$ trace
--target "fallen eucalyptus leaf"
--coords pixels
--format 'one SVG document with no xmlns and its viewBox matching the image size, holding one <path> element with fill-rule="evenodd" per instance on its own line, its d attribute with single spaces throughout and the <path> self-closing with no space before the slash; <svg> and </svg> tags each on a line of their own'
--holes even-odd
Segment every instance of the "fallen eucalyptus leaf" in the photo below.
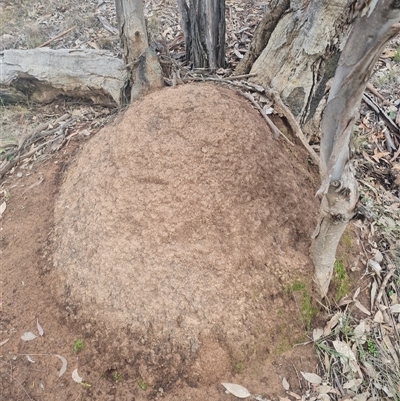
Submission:
<svg viewBox="0 0 400 401">
<path fill-rule="evenodd" d="M 57 377 L 61 377 L 66 371 L 67 367 L 67 361 L 63 356 L 59 355 L 56 354 L 55 356 L 62 361 L 62 366 L 59 372 L 59 376 Z"/>
<path fill-rule="evenodd" d="M 257 395 L 256 397 L 255 395 L 255 400 L 258 401 L 271 401 L 267 399 L 262 397 L 261 395 Z"/>
<path fill-rule="evenodd" d="M 355 305 L 359 310 L 368 315 L 372 315 L 371 314 L 366 307 L 364 307 L 357 299 L 355 302 Z"/>
<path fill-rule="evenodd" d="M 366 329 L 365 324 L 365 320 L 363 320 L 355 327 L 354 331 L 354 335 L 357 340 L 361 340 L 360 339 L 364 340 L 366 339 L 365 335 Z"/>
<path fill-rule="evenodd" d="M 28 355 L 26 355 L 28 361 L 32 363 L 35 363 L 35 361 L 31 359 L 32 358 Z"/>
<path fill-rule="evenodd" d="M 252 396 L 251 395 L 247 389 L 242 386 L 236 384 L 230 383 L 221 383 L 225 388 L 228 392 L 239 398 L 246 398 L 250 396 Z"/>
<path fill-rule="evenodd" d="M 338 391 L 332 387 L 328 385 L 321 385 L 316 388 L 317 392 L 321 395 L 324 394 L 333 393 L 339 395 L 341 394 Z"/>
<path fill-rule="evenodd" d="M 400 313 L 400 304 L 395 304 L 391 306 L 390 307 L 390 311 L 393 313 Z"/>
<path fill-rule="evenodd" d="M 375 280 L 372 284 L 371 291 L 371 310 L 373 310 L 373 308 L 375 301 L 376 296 L 378 288 L 376 281 Z"/>
<path fill-rule="evenodd" d="M 322 380 L 322 379 L 319 375 L 312 373 L 302 372 L 301 370 L 301 373 L 305 380 L 311 383 L 312 384 L 321 384 Z"/>
<path fill-rule="evenodd" d="M 378 379 L 379 375 L 374 368 L 372 364 L 369 363 L 364 361 L 365 362 L 362 362 L 363 365 L 367 374 L 373 379 L 376 380 Z"/>
<path fill-rule="evenodd" d="M 353 352 L 347 343 L 340 341 L 333 341 L 333 344 L 336 351 L 343 356 L 347 358 L 351 361 L 356 361 L 356 358 Z"/>
<path fill-rule="evenodd" d="M 357 391 L 358 389 L 358 388 L 362 382 L 362 379 L 351 379 L 342 385 L 343 388 L 346 389 L 352 389 L 353 391 Z"/>
<path fill-rule="evenodd" d="M 1 342 L 0 343 L 0 347 L 6 344 L 9 340 L 9 338 L 6 339 Z"/>
<path fill-rule="evenodd" d="M 340 341 L 334 341 L 332 342 L 333 344 L 335 349 L 340 355 L 343 366 L 343 373 L 344 373 L 348 372 L 348 368 L 350 368 L 353 373 L 358 372 L 362 377 L 362 374 L 359 366 L 357 362 L 355 354 L 347 343 Z"/>
<path fill-rule="evenodd" d="M 1 216 L 4 212 L 6 209 L 6 202 L 4 201 L 0 206 L 0 218 Z"/>
<path fill-rule="evenodd" d="M 389 336 L 385 334 L 382 338 L 383 342 L 386 346 L 387 349 L 390 353 L 396 365 L 399 366 L 399 359 L 398 359 L 396 351 L 391 341 Z"/>
<path fill-rule="evenodd" d="M 29 341 L 33 340 L 38 337 L 33 333 L 31 332 L 25 332 L 21 337 L 22 340 L 25 341 Z"/>
<path fill-rule="evenodd" d="M 75 369 L 72 373 L 72 378 L 74 381 L 78 383 L 82 383 L 83 379 L 79 376 L 78 371 L 78 369 Z"/>
<path fill-rule="evenodd" d="M 378 276 L 379 276 L 382 269 L 381 265 L 377 262 L 374 260 L 370 260 L 369 259 L 368 264 L 375 272 Z"/>
<path fill-rule="evenodd" d="M 37 319 L 37 328 L 40 336 L 43 336 L 44 335 L 44 331 L 42 327 L 40 325 L 38 321 L 38 317 Z"/>
<path fill-rule="evenodd" d="M 324 336 L 326 336 L 330 334 L 333 328 L 337 325 L 342 314 L 338 312 L 328 321 L 324 329 Z"/>
<path fill-rule="evenodd" d="M 313 330 L 313 341 L 316 341 L 321 338 L 324 333 L 324 330 L 321 328 L 317 328 Z"/>
<path fill-rule="evenodd" d="M 384 320 L 382 312 L 379 310 L 378 310 L 374 317 L 374 322 L 379 323 L 384 323 Z"/>
<path fill-rule="evenodd" d="M 383 256 L 381 252 L 377 249 L 375 249 L 375 251 L 374 260 L 379 263 L 381 263 L 383 260 Z"/>
<path fill-rule="evenodd" d="M 287 391 L 289 390 L 290 386 L 286 378 L 284 376 L 282 380 L 282 385 L 285 390 Z"/>
</svg>

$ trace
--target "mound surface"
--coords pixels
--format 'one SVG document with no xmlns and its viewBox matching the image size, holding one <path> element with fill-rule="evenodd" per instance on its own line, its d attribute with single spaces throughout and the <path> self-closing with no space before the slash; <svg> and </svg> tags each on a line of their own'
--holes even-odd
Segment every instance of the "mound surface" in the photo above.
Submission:
<svg viewBox="0 0 400 401">
<path fill-rule="evenodd" d="M 285 290 L 296 280 L 311 282 L 312 266 L 307 251 L 318 211 L 311 174 L 307 171 L 306 155 L 297 149 L 297 156 L 280 141 L 274 140 L 262 119 L 245 100 L 231 90 L 211 85 L 185 85 L 153 93 L 131 106 L 118 122 L 106 127 L 85 145 L 68 171 L 56 205 L 56 243 L 54 262 L 65 285 L 65 302 L 77 319 L 102 340 L 103 346 L 136 365 L 149 383 L 172 383 L 178 376 L 194 382 L 218 380 L 239 361 L 268 356 L 282 341 L 282 336 L 295 337 L 302 329 L 297 306 L 291 297 L 285 296 Z"/>
</svg>

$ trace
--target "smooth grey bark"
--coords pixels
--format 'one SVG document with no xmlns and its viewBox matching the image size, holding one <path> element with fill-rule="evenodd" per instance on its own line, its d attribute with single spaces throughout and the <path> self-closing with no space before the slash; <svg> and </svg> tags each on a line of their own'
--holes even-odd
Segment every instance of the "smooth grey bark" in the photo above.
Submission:
<svg viewBox="0 0 400 401">
<path fill-rule="evenodd" d="M 125 103 L 134 100 L 154 88 L 159 88 L 163 86 L 163 80 L 161 68 L 158 62 L 155 52 L 149 47 L 145 20 L 144 15 L 144 4 L 143 0 L 115 0 L 117 18 L 119 31 L 123 53 L 123 57 L 127 67 L 129 79 L 126 81 L 125 96 Z"/>
<path fill-rule="evenodd" d="M 358 201 L 357 184 L 352 167 L 350 157 L 350 139 L 357 116 L 363 93 L 370 77 L 374 66 L 388 41 L 394 37 L 400 30 L 400 2 L 396 0 L 381 0 L 377 2 L 371 2 L 360 10 L 360 15 L 355 22 L 350 35 L 346 42 L 337 67 L 330 91 L 322 122 L 322 132 L 320 156 L 321 160 L 320 171 L 322 183 L 317 194 L 322 197 L 319 223 L 313 237 L 311 253 L 315 268 L 315 278 L 322 297 L 326 296 L 333 271 L 336 250 L 341 236 L 346 226 L 354 214 L 355 208 Z"/>
<path fill-rule="evenodd" d="M 181 23 L 185 38 L 186 54 L 186 58 L 190 63 L 193 68 L 208 68 L 213 71 L 225 65 L 225 0 L 189 0 L 189 4 L 184 0 L 178 0 L 178 5 L 181 16 Z"/>
</svg>

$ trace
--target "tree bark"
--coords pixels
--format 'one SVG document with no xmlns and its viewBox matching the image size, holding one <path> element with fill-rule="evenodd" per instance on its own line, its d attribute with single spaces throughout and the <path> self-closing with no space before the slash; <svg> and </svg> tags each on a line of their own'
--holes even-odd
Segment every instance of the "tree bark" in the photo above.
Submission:
<svg viewBox="0 0 400 401">
<path fill-rule="evenodd" d="M 143 8 L 143 0 L 115 0 L 117 18 L 124 60 L 127 66 L 129 78 L 126 83 L 124 103 L 129 103 L 154 88 L 159 88 L 163 86 L 163 81 L 161 68 L 158 62 L 155 52 L 149 47 Z"/>
<path fill-rule="evenodd" d="M 184 0 L 178 0 L 178 5 L 181 16 L 181 23 L 185 38 L 186 54 L 186 58 L 190 63 L 193 68 L 205 68 L 214 71 L 219 68 L 225 66 L 225 0 L 189 0 L 189 4 Z"/>
<path fill-rule="evenodd" d="M 112 56 L 107 51 L 95 50 L 70 50 L 66 49 L 54 50 L 45 48 L 41 49 L 19 50 L 4 50 L 0 58 L 0 99 L 3 104 L 8 103 L 27 102 L 31 101 L 48 103 L 54 100 L 57 96 L 61 95 L 87 98 L 98 104 L 109 105 L 113 104 L 120 105 L 122 88 L 126 79 L 126 72 L 123 61 Z"/>
<path fill-rule="evenodd" d="M 347 38 L 352 20 L 351 0 L 318 0 L 290 1 L 290 8 L 287 10 L 287 0 L 273 1 L 270 14 L 264 18 L 257 30 L 251 49 L 256 55 L 262 43 L 267 42 L 266 46 L 251 68 L 251 73 L 257 74 L 250 81 L 265 86 L 269 86 L 278 91 L 281 97 L 291 110 L 307 133 L 311 133 L 318 129 L 324 104 L 324 96 L 329 87 L 329 83 L 334 74 L 341 51 L 341 47 Z"/>
<path fill-rule="evenodd" d="M 373 68 L 388 41 L 394 37 L 400 30 L 400 0 L 381 0 L 377 2 L 370 2 L 360 11 L 361 15 L 355 22 L 350 35 L 345 45 L 336 70 L 322 122 L 321 157 L 320 171 L 322 180 L 322 184 L 317 194 L 322 196 L 319 224 L 314 234 L 311 254 L 315 268 L 315 278 L 322 297 L 326 296 L 333 271 L 336 250 L 341 236 L 346 226 L 354 214 L 354 210 L 358 200 L 357 183 L 351 164 L 350 155 L 350 139 L 364 90 L 372 73 Z"/>
<path fill-rule="evenodd" d="M 255 61 L 261 54 L 267 45 L 273 32 L 283 15 L 290 8 L 290 0 L 272 0 L 262 19 L 255 30 L 253 38 L 250 44 L 249 49 L 239 63 L 234 71 L 234 75 L 240 75 L 249 73 Z"/>
</svg>

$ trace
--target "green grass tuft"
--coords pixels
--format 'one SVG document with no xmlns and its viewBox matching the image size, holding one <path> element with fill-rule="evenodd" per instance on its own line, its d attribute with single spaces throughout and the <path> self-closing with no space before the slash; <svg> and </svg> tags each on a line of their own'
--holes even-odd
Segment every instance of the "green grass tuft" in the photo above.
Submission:
<svg viewBox="0 0 400 401">
<path fill-rule="evenodd" d="M 351 289 L 349 277 L 344 266 L 343 262 L 336 260 L 334 266 L 334 281 L 336 288 L 336 293 L 335 298 L 337 302 L 345 296 L 348 295 Z"/>
<path fill-rule="evenodd" d="M 79 339 L 75 341 L 73 347 L 74 352 L 77 353 L 83 350 L 84 348 L 84 343 L 82 339 Z"/>
</svg>

